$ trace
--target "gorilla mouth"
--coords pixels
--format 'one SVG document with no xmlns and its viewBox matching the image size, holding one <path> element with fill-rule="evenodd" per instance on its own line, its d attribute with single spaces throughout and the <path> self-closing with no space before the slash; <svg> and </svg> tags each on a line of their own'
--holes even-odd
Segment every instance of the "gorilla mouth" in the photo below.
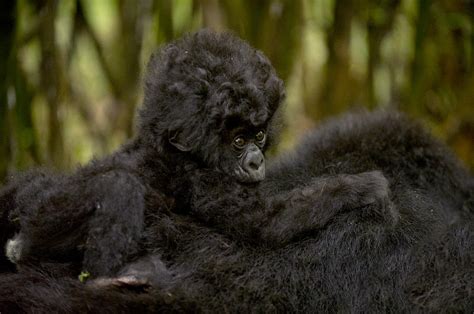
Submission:
<svg viewBox="0 0 474 314">
<path fill-rule="evenodd" d="M 244 183 L 253 183 L 258 182 L 264 180 L 265 176 L 265 165 L 264 163 L 257 169 L 247 170 L 243 168 L 239 165 L 234 171 L 234 175 L 239 182 Z"/>
</svg>

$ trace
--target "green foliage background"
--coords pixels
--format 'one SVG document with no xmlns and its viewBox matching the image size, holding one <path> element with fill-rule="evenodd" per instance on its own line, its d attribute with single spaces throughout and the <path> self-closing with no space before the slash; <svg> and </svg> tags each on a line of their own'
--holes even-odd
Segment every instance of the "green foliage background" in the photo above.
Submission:
<svg viewBox="0 0 474 314">
<path fill-rule="evenodd" d="M 362 0 L 170 0 L 20 0 L 0 2 L 0 182 L 11 172 L 36 165 L 45 165 L 61 169 L 71 168 L 114 150 L 129 137 L 133 136 L 135 111 L 142 99 L 141 80 L 148 57 L 156 47 L 185 33 L 205 27 L 221 30 L 231 30 L 261 50 L 269 57 L 286 84 L 288 94 L 285 109 L 287 123 L 279 150 L 289 149 L 301 135 L 324 118 L 355 108 L 394 107 L 424 121 L 434 134 L 449 144 L 472 169 L 474 160 L 474 0 L 382 0 L 378 1 Z"/>
</svg>

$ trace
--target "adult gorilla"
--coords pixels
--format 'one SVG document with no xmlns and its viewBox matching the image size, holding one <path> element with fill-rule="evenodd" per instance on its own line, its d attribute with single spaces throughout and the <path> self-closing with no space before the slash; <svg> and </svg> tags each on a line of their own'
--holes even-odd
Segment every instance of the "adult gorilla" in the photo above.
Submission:
<svg viewBox="0 0 474 314">
<path fill-rule="evenodd" d="M 141 113 L 138 136 L 113 155 L 92 162 L 70 175 L 28 174 L 13 181 L 0 193 L 7 227 L 16 228 L 17 233 L 6 245 L 6 256 L 20 268 L 51 262 L 48 272 L 76 275 L 85 269 L 93 276 L 113 276 L 127 263 L 146 253 L 146 244 L 157 230 L 148 228 L 156 215 L 169 211 L 195 217 L 226 232 L 231 237 L 266 245 L 281 246 L 309 231 L 324 227 L 330 218 L 342 211 L 354 210 L 367 205 L 376 206 L 387 219 L 395 218 L 388 196 L 388 182 L 381 172 L 374 169 L 362 173 L 315 177 L 294 188 L 276 193 L 258 184 L 265 176 L 264 153 L 272 139 L 271 122 L 284 94 L 282 84 L 266 57 L 240 40 L 230 35 L 201 31 L 168 45 L 152 58 L 148 68 L 144 105 Z M 127 282 L 136 281 L 136 275 L 127 277 Z"/>
<path fill-rule="evenodd" d="M 292 153 L 277 160 L 268 170 L 267 179 L 259 183 L 262 162 L 254 147 L 265 147 L 260 132 L 272 116 L 279 92 L 260 82 L 268 82 L 268 66 L 261 55 L 249 59 L 247 46 L 238 41 L 204 32 L 184 41 L 189 49 L 172 45 L 167 50 L 172 61 L 151 68 L 142 123 L 145 133 L 114 156 L 72 177 L 34 175 L 29 189 L 14 183 L 2 193 L 2 216 L 22 205 L 24 210 L 14 211 L 21 222 L 21 233 L 9 248 L 9 256 L 21 265 L 19 273 L 2 275 L 0 286 L 0 306 L 6 310 L 69 311 L 195 310 L 208 311 L 353 311 L 357 312 L 454 310 L 469 311 L 473 305 L 472 177 L 449 153 L 418 126 L 396 113 L 357 114 L 331 122 L 315 131 Z M 91 195 L 122 195 L 121 208 L 142 208 L 136 204 L 146 204 L 144 229 L 134 229 L 132 247 L 122 246 L 130 256 L 111 267 L 109 262 L 115 253 L 96 264 L 97 273 L 113 274 L 124 260 L 129 263 L 113 277 L 96 279 L 85 285 L 71 277 L 82 257 L 89 248 L 98 253 L 108 252 L 106 245 L 95 246 L 82 237 L 95 231 L 97 214 L 110 199 L 99 199 L 99 206 L 94 212 L 80 205 L 89 199 L 76 191 L 87 190 L 89 179 L 98 174 L 100 189 L 91 189 Z M 233 154 L 215 153 L 223 141 L 233 146 L 242 169 L 230 167 Z M 221 106 L 228 118 L 222 120 L 222 112 L 191 107 L 196 99 Z M 153 180 L 163 183 L 170 169 L 193 174 L 157 187 Z M 58 237 L 58 225 L 71 222 L 78 230 L 62 238 Z M 233 77 L 219 61 L 225 59 L 240 67 L 242 75 Z M 116 182 L 106 174 L 111 170 L 121 169 L 127 175 Z M 391 201 L 386 201 L 385 178 L 372 170 L 382 170 L 390 185 Z M 190 119 L 204 112 L 206 124 Z M 206 68 L 196 61 L 196 51 L 204 57 Z M 164 101 L 166 110 L 149 109 Z M 221 75 L 209 75 L 209 64 Z M 226 41 L 244 53 L 242 58 Z M 65 190 L 50 202 L 48 196 Z M 178 104 L 184 104 L 192 109 L 184 112 Z M 112 217 L 128 221 L 128 214 Z M 46 194 L 48 207 L 40 206 Z M 260 60 L 254 68 L 249 60 Z M 224 131 L 216 137 L 216 127 Z M 247 146 L 244 155 L 238 150 Z M 232 84 L 221 84 L 231 78 Z M 163 76 L 165 70 L 174 75 Z"/>
</svg>

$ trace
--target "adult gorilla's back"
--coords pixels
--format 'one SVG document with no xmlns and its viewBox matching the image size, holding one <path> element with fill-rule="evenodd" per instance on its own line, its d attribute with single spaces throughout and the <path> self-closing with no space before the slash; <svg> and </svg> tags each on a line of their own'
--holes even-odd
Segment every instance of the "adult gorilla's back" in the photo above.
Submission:
<svg viewBox="0 0 474 314">
<path fill-rule="evenodd" d="M 363 312 L 370 310 L 378 311 L 421 310 L 472 310 L 474 306 L 474 250 L 473 223 L 474 179 L 467 169 L 460 163 L 446 146 L 434 139 L 418 124 L 398 112 L 377 112 L 371 113 L 349 114 L 326 123 L 306 137 L 295 151 L 278 159 L 270 169 L 266 183 L 270 188 L 283 190 L 304 182 L 310 177 L 343 173 L 355 173 L 372 169 L 380 169 L 390 182 L 391 198 L 399 215 L 399 220 L 393 226 L 370 216 L 370 211 L 352 212 L 338 218 L 323 232 L 316 235 L 317 243 L 313 244 L 321 258 L 309 257 L 313 261 L 318 260 L 316 275 L 323 291 L 327 288 L 329 295 L 322 295 L 322 300 L 328 300 L 328 306 L 349 304 L 351 310 Z"/>
<path fill-rule="evenodd" d="M 184 216 L 164 213 L 159 219 L 168 223 L 157 223 L 154 243 L 156 251 L 174 274 L 173 283 L 165 289 L 151 290 L 145 293 L 108 288 L 90 287 L 72 279 L 51 279 L 46 274 L 13 275 L 3 276 L 0 285 L 0 305 L 8 310 L 75 311 L 101 311 L 108 312 L 161 309 L 167 310 L 242 311 L 270 312 L 275 311 L 332 311 L 373 312 L 454 311 L 469 312 L 474 308 L 473 285 L 473 179 L 444 146 L 435 141 L 416 125 L 398 114 L 382 113 L 351 115 L 331 121 L 309 135 L 295 151 L 278 159 L 270 168 L 264 183 L 268 189 L 285 190 L 306 183 L 310 177 L 340 173 L 354 173 L 376 169 L 382 170 L 390 182 L 394 209 L 400 213 L 397 219 L 372 214 L 377 204 L 339 215 L 324 229 L 304 236 L 283 248 L 275 249 L 237 243 L 212 229 Z"/>
<path fill-rule="evenodd" d="M 474 193 L 474 179 L 465 167 L 444 144 L 435 139 L 418 123 L 395 111 L 380 111 L 372 113 L 354 113 L 330 120 L 306 136 L 295 150 L 275 160 L 268 172 L 266 184 L 272 189 L 276 187 L 282 190 L 304 183 L 311 177 L 344 173 L 356 173 L 373 169 L 381 170 L 388 179 L 394 198 L 406 196 L 405 191 L 412 192 L 421 197 L 425 196 L 429 202 L 428 206 L 432 215 L 440 215 L 447 222 L 454 222 L 460 215 L 472 213 L 464 206 L 467 199 L 471 201 Z M 399 209 L 403 212 L 405 207 L 411 203 L 401 203 Z"/>
<path fill-rule="evenodd" d="M 213 235 L 212 239 L 195 236 L 195 251 L 189 252 L 187 244 L 182 246 L 183 255 L 171 257 L 180 265 L 180 271 L 196 270 L 183 287 L 192 292 L 197 303 L 215 310 L 225 308 L 238 311 L 252 310 L 305 311 L 383 312 L 422 311 L 469 311 L 474 307 L 473 231 L 473 178 L 445 146 L 432 138 L 418 125 L 397 112 L 379 112 L 368 114 L 355 114 L 332 120 L 311 133 L 294 151 L 274 161 L 263 184 L 274 192 L 288 190 L 307 183 L 312 177 L 342 173 L 357 173 L 380 168 L 389 180 L 394 210 L 399 213 L 398 220 L 373 214 L 379 205 L 373 205 L 337 216 L 325 229 L 312 233 L 279 250 L 243 247 Z"/>
</svg>

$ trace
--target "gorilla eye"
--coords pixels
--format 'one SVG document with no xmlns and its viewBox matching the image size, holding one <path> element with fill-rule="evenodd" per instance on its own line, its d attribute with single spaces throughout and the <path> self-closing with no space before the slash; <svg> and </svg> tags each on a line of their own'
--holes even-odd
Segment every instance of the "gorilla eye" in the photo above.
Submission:
<svg viewBox="0 0 474 314">
<path fill-rule="evenodd" d="M 264 131 L 259 131 L 256 135 L 255 137 L 257 141 L 262 142 L 263 142 L 265 138 L 265 134 Z"/>
<path fill-rule="evenodd" d="M 238 148 L 243 148 L 245 144 L 245 141 L 243 137 L 239 136 L 240 137 L 236 137 L 233 142 L 234 146 L 236 146 Z"/>
</svg>

